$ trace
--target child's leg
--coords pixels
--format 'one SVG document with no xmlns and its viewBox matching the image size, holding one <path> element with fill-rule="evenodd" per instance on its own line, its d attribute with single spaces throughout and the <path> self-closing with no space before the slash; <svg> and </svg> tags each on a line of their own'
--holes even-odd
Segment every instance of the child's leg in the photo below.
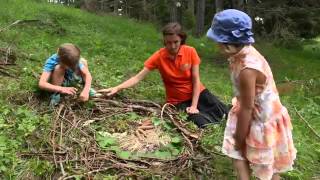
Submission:
<svg viewBox="0 0 320 180">
<path fill-rule="evenodd" d="M 233 159 L 233 164 L 237 174 L 237 179 L 240 180 L 250 180 L 250 172 L 249 165 L 247 161 L 241 160 Z"/>
<path fill-rule="evenodd" d="M 51 82 L 54 86 L 55 85 L 61 86 L 64 80 L 65 70 L 66 69 L 62 68 L 59 64 L 57 66 L 56 64 L 54 71 L 52 73 L 51 78 Z"/>
<path fill-rule="evenodd" d="M 63 68 L 58 64 L 59 65 L 56 65 L 51 75 L 50 80 L 51 84 L 59 86 L 62 86 L 63 82 L 65 78 L 64 77 L 65 73 L 65 69 Z M 50 97 L 50 105 L 53 106 L 57 105 L 60 101 L 60 93 L 53 93 Z"/>
<path fill-rule="evenodd" d="M 280 180 L 280 175 L 278 174 L 274 174 L 272 178 L 272 180 Z"/>
</svg>

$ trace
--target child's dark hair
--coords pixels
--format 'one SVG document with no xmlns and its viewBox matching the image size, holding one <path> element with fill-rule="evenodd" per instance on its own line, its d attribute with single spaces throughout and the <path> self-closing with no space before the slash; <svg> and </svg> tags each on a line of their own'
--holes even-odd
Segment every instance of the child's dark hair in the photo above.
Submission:
<svg viewBox="0 0 320 180">
<path fill-rule="evenodd" d="M 65 43 L 61 45 L 60 45 L 58 49 L 58 55 L 60 59 L 60 62 L 64 64 L 73 69 L 75 69 L 79 62 L 81 52 L 79 48 L 73 44 L 69 43 Z"/>
<path fill-rule="evenodd" d="M 167 24 L 163 27 L 162 32 L 163 36 L 170 35 L 176 35 L 180 36 L 181 40 L 181 45 L 185 44 L 186 43 L 187 35 L 185 32 L 184 33 L 180 24 L 176 22 L 172 22 Z"/>
<path fill-rule="evenodd" d="M 241 48 L 245 46 L 245 44 L 235 43 L 222 43 L 225 45 L 231 45 L 237 48 Z"/>
</svg>

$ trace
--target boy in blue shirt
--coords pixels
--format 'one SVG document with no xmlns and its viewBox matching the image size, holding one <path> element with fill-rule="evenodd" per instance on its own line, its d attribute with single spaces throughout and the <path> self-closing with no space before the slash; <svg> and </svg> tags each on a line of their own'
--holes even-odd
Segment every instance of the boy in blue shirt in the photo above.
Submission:
<svg viewBox="0 0 320 180">
<path fill-rule="evenodd" d="M 48 58 L 44 66 L 39 82 L 39 88 L 46 91 L 53 92 L 55 93 L 51 97 L 51 104 L 55 105 L 59 102 L 60 98 L 60 94 L 71 95 L 75 95 L 78 90 L 77 88 L 71 86 L 75 83 L 83 83 L 84 80 L 84 86 L 82 92 L 80 93 L 79 100 L 83 102 L 88 101 L 89 97 L 89 93 L 92 94 L 91 87 L 92 77 L 88 69 L 87 61 L 80 57 L 80 49 L 73 44 L 69 43 L 61 44 L 58 49 L 57 53 Z"/>
</svg>

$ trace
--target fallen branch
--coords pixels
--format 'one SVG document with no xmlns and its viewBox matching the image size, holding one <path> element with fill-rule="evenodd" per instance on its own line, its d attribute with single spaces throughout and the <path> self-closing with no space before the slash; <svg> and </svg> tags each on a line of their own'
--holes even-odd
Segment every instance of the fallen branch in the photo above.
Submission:
<svg viewBox="0 0 320 180">
<path fill-rule="evenodd" d="M 187 136 L 197 140 L 199 139 L 199 135 L 194 133 L 189 132 L 186 128 L 184 128 L 182 124 L 180 122 L 176 121 L 174 117 L 172 116 L 174 115 L 168 114 L 167 114 L 169 118 L 176 128 L 177 128 L 183 133 Z M 162 119 L 163 117 L 163 113 L 162 113 L 161 117 Z M 163 111 L 161 112 L 164 112 L 164 110 L 165 108 L 164 109 L 163 107 Z M 164 108 L 165 106 L 167 105 L 164 105 Z"/>
<path fill-rule="evenodd" d="M 223 157 L 227 157 L 227 156 L 221 153 L 214 151 L 212 151 L 208 149 L 203 146 L 200 146 L 200 150 L 201 149 L 207 154 L 213 154 L 218 155 Z"/>
<path fill-rule="evenodd" d="M 16 21 L 9 25 L 1 29 L 0 28 L 0 32 L 2 32 L 12 27 L 13 26 L 24 23 L 27 23 L 41 21 L 39 20 L 16 20 Z"/>
<path fill-rule="evenodd" d="M 55 135 L 56 123 L 59 119 L 59 117 L 61 113 L 62 109 L 63 111 L 64 106 L 62 103 L 59 107 L 58 111 L 53 123 L 53 129 L 52 133 L 53 132 L 51 141 L 52 143 L 52 150 L 53 150 L 52 152 L 55 165 L 57 168 L 57 162 L 55 154 L 55 147 L 56 149 L 55 142 Z"/>
<path fill-rule="evenodd" d="M 133 100 L 129 99 L 131 100 L 126 100 L 131 103 L 145 104 L 149 104 L 158 108 L 160 108 L 162 107 L 158 104 L 154 102 L 147 100 Z"/>
<path fill-rule="evenodd" d="M 294 107 L 295 110 L 300 119 L 303 121 L 314 134 L 315 135 L 320 139 L 320 135 L 318 134 L 317 133 L 308 122 L 308 121 L 304 119 L 302 115 L 297 111 L 296 107 Z"/>
<path fill-rule="evenodd" d="M 0 67 L 0 74 L 2 74 L 9 77 L 14 78 L 18 78 L 16 76 L 12 75 L 8 72 L 4 70 L 1 69 L 4 69 Z"/>
<path fill-rule="evenodd" d="M 16 65 L 16 63 L 4 63 L 0 62 L 0 65 L 3 66 L 12 65 Z"/>
<path fill-rule="evenodd" d="M 159 112 L 159 111 L 152 108 L 145 107 L 138 105 L 129 105 L 125 106 L 125 107 L 134 109 L 139 110 L 147 111 L 152 113 L 156 113 Z"/>
<path fill-rule="evenodd" d="M 175 108 L 175 106 L 174 105 L 170 103 L 165 103 L 167 104 L 164 104 L 161 110 L 160 118 L 163 119 L 163 117 L 165 110 L 167 106 L 170 106 Z"/>
<path fill-rule="evenodd" d="M 110 169 L 112 169 L 112 167 L 107 167 L 105 168 L 99 169 L 91 171 L 81 174 L 82 176 L 89 175 L 94 173 L 106 171 Z M 61 179 L 65 180 L 70 179 L 77 179 L 75 178 L 80 176 L 78 175 L 72 175 L 70 176 L 65 177 L 63 175 Z"/>
<path fill-rule="evenodd" d="M 62 147 L 63 139 L 63 121 L 60 120 L 60 135 L 59 146 Z M 59 162 L 60 168 L 63 176 L 67 176 L 66 175 L 64 168 L 63 163 Z M 61 161 L 61 157 L 59 157 L 60 162 Z"/>
</svg>

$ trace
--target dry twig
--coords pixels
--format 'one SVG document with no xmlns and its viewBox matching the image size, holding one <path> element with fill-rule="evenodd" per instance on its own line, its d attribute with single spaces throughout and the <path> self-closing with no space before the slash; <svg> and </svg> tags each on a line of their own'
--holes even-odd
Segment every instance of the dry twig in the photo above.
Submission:
<svg viewBox="0 0 320 180">
<path fill-rule="evenodd" d="M 316 134 L 316 138 L 317 136 L 320 140 L 320 136 L 309 123 L 308 121 L 304 119 L 302 115 L 300 114 L 296 108 L 295 106 L 294 108 L 295 110 L 300 119 L 304 122 L 311 131 L 311 133 L 312 131 L 315 136 Z"/>
<path fill-rule="evenodd" d="M 47 149 L 44 153 L 24 154 L 25 156 L 36 155 L 51 161 L 60 169 L 62 175 L 59 179 L 72 179 L 78 175 L 87 176 L 99 172 L 107 171 L 110 169 L 115 169 L 121 174 L 126 174 L 138 171 L 152 172 L 154 168 L 162 172 L 164 177 L 168 177 L 168 173 L 165 172 L 175 173 L 189 167 L 189 162 L 194 152 L 192 141 L 196 140 L 199 136 L 189 131 L 175 120 L 177 114 L 174 109 L 168 109 L 164 107 L 161 112 L 159 106 L 152 102 L 121 101 L 94 98 L 95 106 L 90 110 L 82 109 L 77 102 L 70 99 L 67 101 L 63 101 L 61 105 L 55 110 L 55 116 L 53 120 L 49 143 L 51 149 Z M 136 130 L 126 131 L 129 133 L 125 137 L 119 136 L 118 142 L 121 148 L 134 152 L 138 151 L 143 152 L 151 152 L 171 141 L 163 132 L 159 126 L 155 127 L 150 120 L 150 113 L 154 116 L 160 117 L 160 112 L 163 120 L 172 122 L 182 134 L 186 146 L 183 150 L 177 157 L 165 160 L 153 157 L 144 157 L 140 159 L 129 159 L 121 158 L 111 151 L 105 151 L 100 148 L 95 137 L 96 131 L 89 126 L 96 121 L 107 121 L 108 117 L 127 112 L 133 112 L 146 117 L 141 124 L 132 125 Z M 170 119 L 164 119 L 164 115 L 170 117 Z"/>
</svg>

